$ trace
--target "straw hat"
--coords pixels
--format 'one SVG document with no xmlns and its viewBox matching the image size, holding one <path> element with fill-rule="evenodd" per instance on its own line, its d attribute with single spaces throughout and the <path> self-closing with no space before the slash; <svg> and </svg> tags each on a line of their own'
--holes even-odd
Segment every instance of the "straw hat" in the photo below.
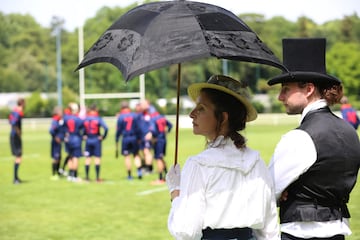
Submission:
<svg viewBox="0 0 360 240">
<path fill-rule="evenodd" d="M 246 121 L 249 122 L 255 120 L 257 117 L 257 111 L 253 106 L 250 101 L 250 95 L 245 85 L 241 82 L 230 77 L 221 75 L 215 75 L 210 77 L 206 83 L 197 83 L 191 84 L 188 88 L 188 94 L 194 102 L 200 94 L 201 89 L 206 88 L 215 89 L 221 91 L 230 95 L 234 97 L 241 102 L 246 107 L 247 113 L 247 117 Z"/>
</svg>

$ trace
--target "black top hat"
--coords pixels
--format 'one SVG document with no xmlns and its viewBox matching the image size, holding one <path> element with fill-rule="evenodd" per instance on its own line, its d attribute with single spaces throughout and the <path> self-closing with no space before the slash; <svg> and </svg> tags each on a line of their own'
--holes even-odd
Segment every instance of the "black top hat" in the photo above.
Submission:
<svg viewBox="0 0 360 240">
<path fill-rule="evenodd" d="M 288 38 L 282 40 L 283 48 L 283 63 L 287 68 L 289 72 L 279 75 L 269 80 L 267 84 L 272 85 L 279 83 L 290 82 L 300 82 L 329 83 L 339 84 L 341 81 L 334 77 L 327 74 L 326 71 L 325 52 L 326 48 L 326 38 Z"/>
</svg>

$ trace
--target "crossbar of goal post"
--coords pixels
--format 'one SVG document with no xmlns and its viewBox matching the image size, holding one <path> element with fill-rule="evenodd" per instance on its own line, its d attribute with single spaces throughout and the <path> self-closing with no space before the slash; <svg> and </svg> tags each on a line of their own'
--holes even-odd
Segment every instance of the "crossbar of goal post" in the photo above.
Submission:
<svg viewBox="0 0 360 240">
<path fill-rule="evenodd" d="M 85 99 L 127 99 L 136 98 L 142 100 L 140 101 L 145 100 L 145 78 L 144 74 L 139 75 L 140 87 L 139 92 L 133 92 L 113 93 L 85 93 L 85 89 L 84 85 L 83 80 L 79 82 L 82 82 L 82 87 L 80 87 L 80 104 L 81 108 L 85 108 Z"/>
<path fill-rule="evenodd" d="M 142 99 L 141 95 L 143 95 L 139 92 L 131 92 L 127 93 L 110 93 L 92 94 L 84 94 L 84 99 L 109 99 L 126 98 L 137 98 Z"/>
</svg>

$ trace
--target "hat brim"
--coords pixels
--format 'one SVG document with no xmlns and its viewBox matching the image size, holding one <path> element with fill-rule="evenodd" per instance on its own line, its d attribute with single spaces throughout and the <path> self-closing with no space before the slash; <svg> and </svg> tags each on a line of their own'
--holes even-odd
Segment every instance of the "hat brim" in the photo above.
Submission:
<svg viewBox="0 0 360 240">
<path fill-rule="evenodd" d="M 330 75 L 326 74 L 319 73 L 313 72 L 298 72 L 294 71 L 296 72 L 290 72 L 282 74 L 273 78 L 268 81 L 268 85 L 272 85 L 280 83 L 293 82 L 307 82 L 326 83 L 340 83 L 342 82 L 338 79 Z"/>
<path fill-rule="evenodd" d="M 197 99 L 200 94 L 201 89 L 206 88 L 215 89 L 226 93 L 234 97 L 244 104 L 246 108 L 247 112 L 247 116 L 246 121 L 249 122 L 255 120 L 257 117 L 257 112 L 255 108 L 253 106 L 250 101 L 249 101 L 244 97 L 236 93 L 235 93 L 227 88 L 219 85 L 208 83 L 192 83 L 188 88 L 188 94 L 195 103 Z"/>
</svg>

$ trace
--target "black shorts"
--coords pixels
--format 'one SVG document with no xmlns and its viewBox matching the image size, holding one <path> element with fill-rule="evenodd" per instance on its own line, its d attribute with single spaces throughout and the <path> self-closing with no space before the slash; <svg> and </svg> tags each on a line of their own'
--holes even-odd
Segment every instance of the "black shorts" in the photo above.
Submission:
<svg viewBox="0 0 360 240">
<path fill-rule="evenodd" d="M 205 240 L 248 240 L 255 239 L 253 236 L 252 229 L 248 228 L 244 228 L 220 229 L 212 229 L 208 227 L 207 228 L 202 230 L 203 237 L 200 239 Z"/>
<path fill-rule="evenodd" d="M 322 238 L 306 238 L 306 240 L 343 240 L 345 239 L 344 235 L 336 235 L 332 237 Z M 304 239 L 302 238 L 295 237 L 289 234 L 285 233 L 281 233 L 281 240 L 300 240 Z"/>
<path fill-rule="evenodd" d="M 22 155 L 22 142 L 21 137 L 16 134 L 10 136 L 10 143 L 12 155 L 17 157 L 21 157 Z"/>
</svg>

